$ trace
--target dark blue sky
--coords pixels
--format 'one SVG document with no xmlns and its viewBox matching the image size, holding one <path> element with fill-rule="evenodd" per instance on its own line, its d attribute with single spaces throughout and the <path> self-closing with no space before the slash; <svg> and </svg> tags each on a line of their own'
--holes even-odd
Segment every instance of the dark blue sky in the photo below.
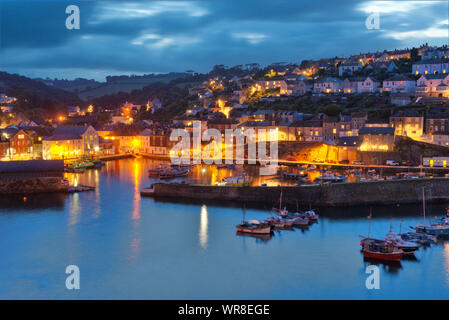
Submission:
<svg viewBox="0 0 449 320">
<path fill-rule="evenodd" d="M 350 55 L 355 53 L 416 46 L 425 43 L 439 45 L 448 43 L 448 1 L 389 1 L 319 0 L 225 0 L 181 1 L 44 1 L 0 0 L 0 70 L 32 76 L 67 78 L 83 77 L 103 80 L 105 75 L 155 73 L 193 69 L 199 72 L 207 72 L 215 64 L 233 65 L 257 62 L 265 65 L 274 62 L 299 62 L 304 59 Z M 81 30 L 67 30 L 65 26 L 66 15 L 65 8 L 71 4 L 79 5 L 81 13 Z M 378 11 L 380 15 L 380 30 L 367 30 L 364 21 L 370 13 Z"/>
</svg>

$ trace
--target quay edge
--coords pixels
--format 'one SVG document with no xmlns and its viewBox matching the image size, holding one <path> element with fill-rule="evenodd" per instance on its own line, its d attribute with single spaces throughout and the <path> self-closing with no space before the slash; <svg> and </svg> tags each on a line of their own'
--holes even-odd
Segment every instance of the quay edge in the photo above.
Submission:
<svg viewBox="0 0 449 320">
<path fill-rule="evenodd" d="M 382 181 L 362 182 L 298 186 L 277 186 L 271 187 L 265 186 L 249 187 L 214 186 L 186 184 L 168 184 L 158 183 L 154 184 L 152 189 L 146 189 L 142 190 L 141 196 L 150 196 L 156 198 L 191 199 L 256 203 L 266 203 L 272 205 L 279 202 L 280 191 L 282 191 L 283 202 L 292 205 L 296 205 L 331 206 L 399 204 L 422 203 L 422 188 L 425 188 L 426 202 L 449 202 L 449 178 L 422 178 L 420 179 L 403 179 Z"/>
</svg>

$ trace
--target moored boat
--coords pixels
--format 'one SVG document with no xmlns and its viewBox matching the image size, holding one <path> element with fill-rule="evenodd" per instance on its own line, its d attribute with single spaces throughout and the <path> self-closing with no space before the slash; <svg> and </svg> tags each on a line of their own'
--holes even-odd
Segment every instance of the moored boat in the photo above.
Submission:
<svg viewBox="0 0 449 320">
<path fill-rule="evenodd" d="M 165 172 L 169 171 L 169 168 L 167 167 L 159 167 L 157 168 L 152 168 L 148 170 L 148 175 L 151 177 L 157 176 L 162 173 Z"/>
<path fill-rule="evenodd" d="M 404 254 L 412 254 L 417 250 L 419 249 L 420 245 L 415 242 L 407 241 L 402 239 L 401 236 L 395 233 L 390 230 L 386 237 L 386 240 L 391 242 L 396 247 L 404 252 Z"/>
<path fill-rule="evenodd" d="M 309 220 L 313 221 L 317 221 L 319 219 L 319 215 L 314 212 L 316 211 L 312 210 L 307 210 L 309 211 L 305 211 L 304 213 Z"/>
<path fill-rule="evenodd" d="M 345 182 L 346 180 L 346 176 L 340 176 L 332 174 L 322 174 L 324 175 L 315 178 L 315 182 L 318 183 L 324 183 L 328 182 L 333 183 L 338 183 Z"/>
<path fill-rule="evenodd" d="M 420 244 L 421 245 L 429 245 L 437 242 L 437 237 L 435 236 L 423 233 L 411 232 L 407 232 L 400 235 L 403 240 L 415 242 Z"/>
<path fill-rule="evenodd" d="M 404 255 L 404 251 L 396 247 L 392 242 L 375 239 L 368 238 L 364 238 L 361 242 L 362 248 L 362 252 L 365 258 L 376 259 L 374 260 L 395 261 L 400 261 Z"/>
<path fill-rule="evenodd" d="M 248 222 L 244 222 L 236 226 L 236 229 L 238 232 L 256 234 L 270 234 L 271 232 L 271 227 L 269 224 L 260 222 L 256 220 L 251 220 Z"/>
<path fill-rule="evenodd" d="M 160 179 L 170 179 L 174 178 L 183 177 L 187 176 L 190 171 L 188 168 L 183 168 L 185 169 L 173 169 L 166 171 L 160 173 L 159 176 Z"/>
<path fill-rule="evenodd" d="M 236 186 L 240 187 L 245 186 L 251 186 L 252 182 L 247 176 L 231 176 L 223 178 L 221 181 L 215 183 L 216 186 Z"/>
</svg>

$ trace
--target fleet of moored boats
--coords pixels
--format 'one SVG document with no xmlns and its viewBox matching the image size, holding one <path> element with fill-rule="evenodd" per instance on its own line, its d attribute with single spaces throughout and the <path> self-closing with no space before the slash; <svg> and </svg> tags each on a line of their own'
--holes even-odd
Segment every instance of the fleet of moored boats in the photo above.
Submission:
<svg viewBox="0 0 449 320">
<path fill-rule="evenodd" d="M 362 252 L 365 258 L 369 258 L 386 261 L 399 261 L 405 256 L 413 255 L 421 246 L 429 246 L 432 244 L 437 242 L 438 238 L 449 237 L 449 210 L 447 209 L 446 216 L 440 219 L 434 223 L 426 224 L 425 198 L 424 189 L 423 190 L 423 208 L 424 224 L 419 224 L 414 227 L 410 227 L 413 231 L 397 234 L 392 231 L 390 225 L 390 230 L 385 239 L 376 239 L 369 237 L 362 237 L 360 244 L 362 247 Z M 369 218 L 371 221 L 371 213 Z"/>
<path fill-rule="evenodd" d="M 280 230 L 285 229 L 290 229 L 294 227 L 306 227 L 319 220 L 319 215 L 315 213 L 315 211 L 311 209 L 307 211 L 301 212 L 297 209 L 296 212 L 290 213 L 284 206 L 282 209 L 282 193 L 281 191 L 279 208 L 273 208 L 270 213 L 270 217 L 262 221 L 256 220 L 245 221 L 245 209 L 243 209 L 243 220 L 241 224 L 236 225 L 236 231 L 245 234 L 269 235 L 276 229 Z"/>
</svg>

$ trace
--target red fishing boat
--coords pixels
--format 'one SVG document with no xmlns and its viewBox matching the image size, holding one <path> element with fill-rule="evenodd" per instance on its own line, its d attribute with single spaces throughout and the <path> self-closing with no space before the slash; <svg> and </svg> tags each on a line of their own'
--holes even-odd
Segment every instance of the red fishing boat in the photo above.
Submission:
<svg viewBox="0 0 449 320">
<path fill-rule="evenodd" d="M 373 259 L 389 261 L 400 261 L 405 252 L 393 245 L 393 243 L 389 241 L 378 240 L 376 239 L 364 238 L 361 243 L 362 247 L 362 252 L 365 258 L 369 258 Z"/>
</svg>

